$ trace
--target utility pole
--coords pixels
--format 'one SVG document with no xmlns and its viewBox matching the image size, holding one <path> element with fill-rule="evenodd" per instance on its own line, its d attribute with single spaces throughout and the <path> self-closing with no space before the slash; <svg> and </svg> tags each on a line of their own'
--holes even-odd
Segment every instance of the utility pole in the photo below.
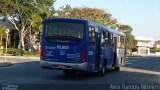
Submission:
<svg viewBox="0 0 160 90">
<path fill-rule="evenodd" d="M 7 62 L 6 58 L 7 56 L 7 45 L 8 37 L 9 29 L 7 29 L 5 30 L 6 34 L 6 45 L 5 58 L 5 62 Z"/>
</svg>

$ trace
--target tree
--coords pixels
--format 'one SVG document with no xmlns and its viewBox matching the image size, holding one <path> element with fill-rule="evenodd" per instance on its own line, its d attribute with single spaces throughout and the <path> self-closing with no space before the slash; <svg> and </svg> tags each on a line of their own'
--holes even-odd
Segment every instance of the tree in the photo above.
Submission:
<svg viewBox="0 0 160 90">
<path fill-rule="evenodd" d="M 132 32 L 133 30 L 131 26 L 127 25 L 123 25 L 119 24 L 118 27 L 118 29 L 126 34 L 127 44 L 127 49 L 130 49 L 135 48 L 136 44 L 137 44 L 136 40 L 135 40 L 133 35 Z"/>
<path fill-rule="evenodd" d="M 117 21 L 116 19 L 112 17 L 112 15 L 104 10 L 96 8 L 90 8 L 86 7 L 78 8 L 72 8 L 68 5 L 67 4 L 64 8 L 64 6 L 59 9 L 57 13 L 57 17 L 70 18 L 86 19 L 100 24 L 113 28 L 116 28 Z"/>
<path fill-rule="evenodd" d="M 0 2 L 0 13 L 4 15 L 14 26 L 15 29 L 18 30 L 19 34 L 19 40 L 20 38 L 18 48 L 25 50 L 24 45 L 24 38 L 27 34 L 28 33 L 30 32 L 30 26 L 32 25 L 31 22 L 34 22 L 32 18 L 32 15 L 36 15 L 39 16 L 39 15 L 44 18 L 44 17 L 49 14 L 47 14 L 50 9 L 50 6 L 51 8 L 53 4 L 53 0 L 4 0 Z"/>
<path fill-rule="evenodd" d="M 29 19 L 26 19 L 30 16 L 30 12 L 31 13 L 33 9 L 32 10 L 29 6 L 33 3 L 31 3 L 32 0 L 28 2 L 25 0 L 4 0 L 4 2 L 1 2 L 0 5 L 1 6 L 0 13 L 1 13 L 13 24 L 15 29 L 18 30 L 19 34 L 19 40 L 20 38 L 18 48 L 25 50 L 24 49 L 24 38 L 25 36 L 28 32 L 27 28 L 29 21 Z"/>
<path fill-rule="evenodd" d="M 38 50 L 40 50 L 40 36 L 42 28 L 42 24 L 41 24 L 43 19 L 45 18 L 49 18 L 49 17 L 53 16 L 53 15 L 55 12 L 54 8 L 52 7 L 54 2 L 54 0 L 46 0 L 48 1 L 42 0 L 37 0 L 37 4 L 36 8 L 37 6 L 37 10 L 34 14 L 33 12 L 31 16 L 30 31 L 29 38 L 30 38 L 29 42 L 30 46 L 29 44 L 30 47 L 29 48 L 30 50 L 32 46 L 33 48 L 33 44 L 38 43 Z M 37 37 L 32 37 L 32 38 L 31 40 L 31 34 L 32 36 L 36 36 Z"/>
<path fill-rule="evenodd" d="M 5 33 L 6 27 L 2 25 L 0 25 L 0 46 L 2 46 L 2 38 L 4 37 Z"/>
</svg>

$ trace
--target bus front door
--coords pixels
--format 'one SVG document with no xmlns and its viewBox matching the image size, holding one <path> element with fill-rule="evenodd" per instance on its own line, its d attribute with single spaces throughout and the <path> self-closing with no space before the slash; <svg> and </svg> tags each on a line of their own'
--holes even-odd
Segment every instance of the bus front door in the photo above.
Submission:
<svg viewBox="0 0 160 90">
<path fill-rule="evenodd" d="M 95 60 L 95 69 L 98 70 L 99 70 L 99 65 L 100 67 L 99 63 L 100 65 L 100 33 L 95 32 L 95 42 L 96 40 L 95 47 L 95 51 L 96 49 L 95 55 L 96 53 Z"/>
<path fill-rule="evenodd" d="M 113 50 L 113 62 L 112 66 L 115 67 L 115 66 L 117 62 L 116 63 L 117 57 L 117 39 L 118 38 L 114 37 Z"/>
</svg>

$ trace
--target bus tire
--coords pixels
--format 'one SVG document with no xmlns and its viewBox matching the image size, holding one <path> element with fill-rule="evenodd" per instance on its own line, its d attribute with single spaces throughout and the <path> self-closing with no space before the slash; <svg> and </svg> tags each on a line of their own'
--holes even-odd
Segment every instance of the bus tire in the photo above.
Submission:
<svg viewBox="0 0 160 90">
<path fill-rule="evenodd" d="M 116 67 L 115 66 L 115 71 L 120 71 L 120 66 Z"/>
<path fill-rule="evenodd" d="M 102 67 L 102 70 L 98 72 L 98 76 L 104 76 L 106 72 L 106 63 L 105 61 Z"/>
</svg>

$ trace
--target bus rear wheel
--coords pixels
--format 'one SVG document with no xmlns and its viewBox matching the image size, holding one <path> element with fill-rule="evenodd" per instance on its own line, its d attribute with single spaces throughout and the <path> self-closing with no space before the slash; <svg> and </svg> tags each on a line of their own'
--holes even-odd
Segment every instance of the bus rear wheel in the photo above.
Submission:
<svg viewBox="0 0 160 90">
<path fill-rule="evenodd" d="M 104 76 L 106 72 L 106 68 L 103 66 L 101 73 L 100 71 L 101 76 Z"/>
<path fill-rule="evenodd" d="M 106 72 L 106 67 L 107 66 L 103 65 L 102 70 L 98 72 L 98 76 L 104 76 Z"/>
<path fill-rule="evenodd" d="M 120 71 L 120 66 L 116 67 L 115 66 L 115 71 Z"/>
</svg>

